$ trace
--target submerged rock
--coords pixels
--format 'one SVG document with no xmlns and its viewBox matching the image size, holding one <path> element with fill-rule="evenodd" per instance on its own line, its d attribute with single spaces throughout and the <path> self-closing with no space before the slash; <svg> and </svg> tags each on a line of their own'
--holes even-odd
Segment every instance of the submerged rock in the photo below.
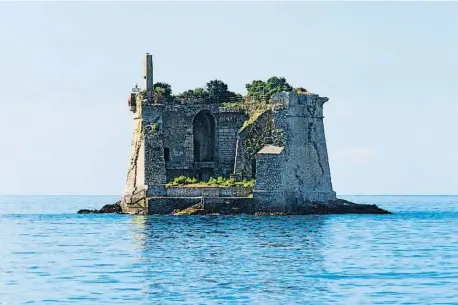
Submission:
<svg viewBox="0 0 458 305">
<path fill-rule="evenodd" d="M 78 211 L 77 213 L 80 214 L 93 214 L 112 213 L 121 213 L 121 204 L 120 206 L 121 201 L 117 201 L 116 203 L 112 204 L 107 204 L 103 206 L 100 210 L 95 210 L 83 209 Z"/>
</svg>

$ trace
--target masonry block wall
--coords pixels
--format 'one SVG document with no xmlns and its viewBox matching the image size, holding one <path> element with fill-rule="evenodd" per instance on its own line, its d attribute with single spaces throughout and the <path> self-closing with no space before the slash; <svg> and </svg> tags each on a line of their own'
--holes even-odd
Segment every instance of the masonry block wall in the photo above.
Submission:
<svg viewBox="0 0 458 305">
<path fill-rule="evenodd" d="M 212 176 L 228 176 L 232 173 L 234 164 L 236 139 L 238 130 L 243 124 L 247 117 L 243 112 L 233 111 L 228 111 L 217 104 L 195 104 L 191 102 L 184 105 L 166 105 L 163 114 L 163 132 L 166 173 L 168 181 L 181 175 L 198 178 L 205 180 Z"/>
</svg>

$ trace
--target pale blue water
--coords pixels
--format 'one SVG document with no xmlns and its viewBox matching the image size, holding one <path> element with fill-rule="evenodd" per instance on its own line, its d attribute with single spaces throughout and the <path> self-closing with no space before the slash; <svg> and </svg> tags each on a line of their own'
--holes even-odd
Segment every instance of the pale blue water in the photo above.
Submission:
<svg viewBox="0 0 458 305">
<path fill-rule="evenodd" d="M 274 217 L 255 217 L 241 216 L 219 217 L 203 216 L 173 217 L 169 216 L 157 217 L 121 215 L 76 215 L 79 208 L 100 208 L 103 204 L 115 201 L 118 196 L 2 196 L 0 202 L 0 304 L 161 304 L 449 304 L 458 304 L 458 196 L 341 196 L 347 199 L 362 203 L 373 203 L 395 212 L 393 216 L 353 215 Z"/>
</svg>

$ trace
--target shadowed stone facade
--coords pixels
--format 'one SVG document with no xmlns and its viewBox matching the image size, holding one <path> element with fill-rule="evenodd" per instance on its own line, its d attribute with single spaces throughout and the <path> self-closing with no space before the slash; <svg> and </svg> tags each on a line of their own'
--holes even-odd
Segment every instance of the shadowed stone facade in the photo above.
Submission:
<svg viewBox="0 0 458 305">
<path fill-rule="evenodd" d="M 204 198 L 215 205 L 220 199 L 244 202 L 259 211 L 288 211 L 294 206 L 303 206 L 313 202 L 325 203 L 336 199 L 332 186 L 323 123 L 323 104 L 329 99 L 308 93 L 284 92 L 275 94 L 264 109 L 250 112 L 223 107 L 219 104 L 187 99 L 182 103 L 158 103 L 153 100 L 152 57 L 148 53 L 144 59 L 143 78 L 143 89 L 147 94 L 132 94 L 129 101 L 130 109 L 133 113 L 133 131 L 130 160 L 125 190 L 121 205 L 124 213 L 168 213 L 176 208 L 184 208 Z M 207 180 L 211 177 L 234 177 L 238 180 L 256 178 L 253 196 L 248 196 L 245 190 L 233 188 L 209 188 L 205 189 L 180 187 L 167 188 L 166 183 L 178 176 L 194 177 L 200 180 Z"/>
</svg>

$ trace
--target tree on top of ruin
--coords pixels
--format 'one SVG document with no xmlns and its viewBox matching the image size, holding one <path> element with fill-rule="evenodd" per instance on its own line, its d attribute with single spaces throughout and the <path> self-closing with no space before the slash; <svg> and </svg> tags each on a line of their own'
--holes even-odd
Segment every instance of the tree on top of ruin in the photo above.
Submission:
<svg viewBox="0 0 458 305">
<path fill-rule="evenodd" d="M 247 96 L 255 100 L 268 100 L 275 93 L 286 91 L 292 91 L 293 87 L 287 83 L 286 78 L 282 77 L 270 77 L 266 82 L 261 80 L 256 80 L 246 85 L 247 92 Z"/>
<path fill-rule="evenodd" d="M 237 94 L 228 90 L 228 85 L 222 81 L 220 80 L 214 79 L 216 80 L 209 81 L 206 85 L 207 91 L 209 94 L 210 99 L 217 102 L 221 102 L 228 101 L 236 97 L 238 95 Z"/>
</svg>

